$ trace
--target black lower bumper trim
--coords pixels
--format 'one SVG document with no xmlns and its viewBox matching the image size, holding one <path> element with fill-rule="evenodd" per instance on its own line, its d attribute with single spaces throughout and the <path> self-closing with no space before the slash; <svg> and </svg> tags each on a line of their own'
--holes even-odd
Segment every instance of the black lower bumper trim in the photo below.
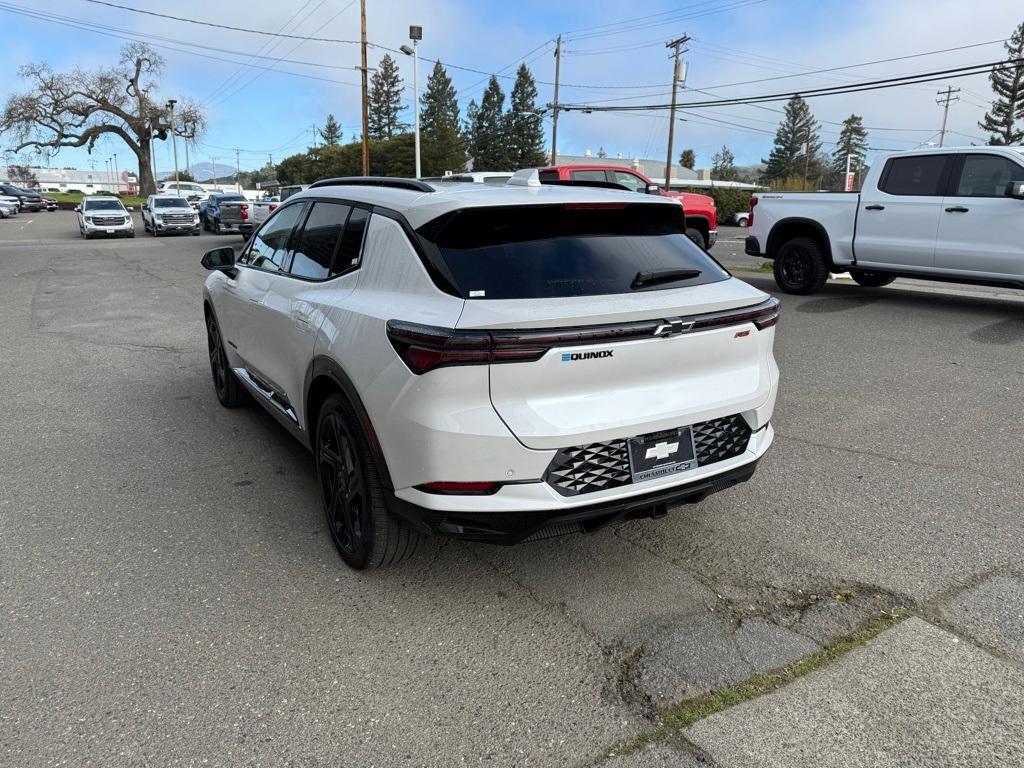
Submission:
<svg viewBox="0 0 1024 768">
<path fill-rule="evenodd" d="M 448 512 L 427 509 L 398 498 L 393 492 L 387 492 L 386 500 L 389 510 L 419 529 L 441 535 L 466 540 L 511 545 L 527 540 L 534 541 L 574 532 L 590 532 L 618 520 L 664 516 L 670 506 L 699 502 L 710 495 L 746 481 L 754 474 L 758 464 L 756 460 L 736 468 L 687 484 L 628 498 L 574 508 L 570 511 L 559 509 L 519 512 Z"/>
<path fill-rule="evenodd" d="M 745 246 L 744 250 L 747 255 L 757 256 L 761 256 L 765 255 L 761 251 L 760 245 L 756 237 L 752 236 L 747 236 L 745 239 Z"/>
</svg>

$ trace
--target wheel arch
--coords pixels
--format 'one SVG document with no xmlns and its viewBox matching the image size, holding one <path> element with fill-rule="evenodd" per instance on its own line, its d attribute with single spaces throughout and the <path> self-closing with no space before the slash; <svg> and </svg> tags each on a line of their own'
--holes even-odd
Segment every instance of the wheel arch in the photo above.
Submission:
<svg viewBox="0 0 1024 768">
<path fill-rule="evenodd" d="M 828 260 L 830 268 L 834 266 L 830 240 L 824 227 L 818 222 L 811 219 L 799 217 L 790 217 L 779 221 L 774 224 L 769 234 L 765 247 L 765 256 L 774 259 L 778 250 L 783 243 L 796 238 L 807 237 L 817 242 Z"/>
<path fill-rule="evenodd" d="M 304 416 L 306 431 L 309 441 L 309 449 L 315 453 L 316 443 L 317 416 L 325 400 L 332 394 L 338 394 L 345 398 L 356 414 L 359 420 L 374 458 L 381 481 L 388 491 L 393 491 L 394 487 L 378 436 L 366 409 L 351 379 L 340 365 L 334 359 L 319 354 L 311 362 L 307 369 L 304 388 Z"/>
<path fill-rule="evenodd" d="M 687 228 L 692 227 L 699 230 L 707 243 L 710 231 L 710 219 L 706 216 L 685 214 L 685 221 Z"/>
</svg>

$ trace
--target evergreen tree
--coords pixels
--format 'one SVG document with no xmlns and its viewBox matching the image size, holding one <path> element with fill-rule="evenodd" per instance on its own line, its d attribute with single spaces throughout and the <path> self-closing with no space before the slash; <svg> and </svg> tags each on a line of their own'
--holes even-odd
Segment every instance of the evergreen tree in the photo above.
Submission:
<svg viewBox="0 0 1024 768">
<path fill-rule="evenodd" d="M 510 108 L 503 121 L 504 142 L 510 163 L 508 169 L 530 168 L 544 165 L 548 159 L 544 148 L 544 137 L 542 119 L 537 113 L 536 100 L 538 95 L 535 81 L 533 76 L 525 64 L 520 64 L 510 98 Z"/>
<path fill-rule="evenodd" d="M 326 122 L 323 128 L 318 130 L 318 132 L 325 146 L 336 146 L 342 141 L 342 130 L 332 113 L 327 116 Z"/>
<path fill-rule="evenodd" d="M 711 180 L 720 181 L 734 181 L 738 180 L 739 173 L 735 165 L 735 159 L 734 155 L 728 147 L 723 145 L 720 151 L 712 156 Z"/>
<path fill-rule="evenodd" d="M 847 165 L 848 156 L 850 171 L 857 172 L 863 167 L 867 149 L 867 131 L 863 126 L 863 118 L 852 113 L 843 123 L 838 142 L 830 163 L 833 174 L 840 175 L 845 174 Z"/>
<path fill-rule="evenodd" d="M 460 113 L 457 101 L 457 93 L 442 63 L 437 60 L 427 81 L 425 90 L 421 100 L 421 161 L 424 175 L 439 175 L 447 171 L 458 172 L 464 170 L 466 163 L 465 141 L 460 129 Z"/>
<path fill-rule="evenodd" d="M 679 159 L 679 163 L 681 167 L 692 170 L 696 164 L 696 159 L 694 149 L 684 149 L 681 154 Z"/>
<path fill-rule="evenodd" d="M 992 103 L 992 107 L 978 124 L 983 130 L 990 132 L 989 145 L 1010 145 L 1024 142 L 1024 127 L 1017 127 L 1017 120 L 1024 120 L 1024 63 L 1019 63 L 1015 66 L 1004 66 L 993 70 L 990 75 L 990 81 L 996 96 Z M 1020 59 L 1024 54 L 1024 22 L 1022 22 L 1004 44 L 1007 52 L 1007 60 Z"/>
<path fill-rule="evenodd" d="M 761 160 L 767 164 L 762 178 L 767 182 L 781 182 L 796 177 L 803 178 L 806 170 L 806 179 L 815 179 L 821 170 L 817 159 L 821 149 L 818 122 L 813 116 L 806 101 L 797 95 L 791 98 L 786 104 L 784 117 L 776 133 L 773 148 L 767 160 Z"/>
<path fill-rule="evenodd" d="M 374 139 L 390 139 L 406 130 L 408 126 L 399 120 L 403 84 L 394 59 L 387 54 L 381 59 L 378 69 L 371 78 L 371 86 L 368 101 L 368 110 L 369 138 Z"/>
<path fill-rule="evenodd" d="M 504 95 L 496 76 L 492 75 L 479 107 L 472 101 L 469 107 L 468 114 L 469 119 L 468 130 L 469 152 L 472 157 L 474 169 L 491 171 L 512 170 L 513 158 L 507 146 L 503 117 Z"/>
</svg>

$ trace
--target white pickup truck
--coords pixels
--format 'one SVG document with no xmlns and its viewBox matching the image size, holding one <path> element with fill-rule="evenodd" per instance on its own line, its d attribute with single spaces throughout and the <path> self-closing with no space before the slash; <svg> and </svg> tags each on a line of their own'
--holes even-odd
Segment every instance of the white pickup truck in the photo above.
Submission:
<svg viewBox="0 0 1024 768">
<path fill-rule="evenodd" d="M 861 286 L 880 287 L 902 277 L 1024 288 L 1024 147 L 966 147 L 907 151 L 884 156 L 870 168 L 860 193 L 759 193 L 751 198 L 746 254 L 773 259 L 776 284 L 786 293 L 809 294 L 821 289 L 830 273 L 848 272 Z"/>
</svg>

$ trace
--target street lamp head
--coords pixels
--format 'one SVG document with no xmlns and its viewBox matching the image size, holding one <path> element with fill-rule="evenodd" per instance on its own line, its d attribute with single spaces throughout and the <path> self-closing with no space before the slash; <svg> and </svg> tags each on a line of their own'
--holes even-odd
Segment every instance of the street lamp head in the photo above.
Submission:
<svg viewBox="0 0 1024 768">
<path fill-rule="evenodd" d="M 402 45 L 399 50 L 406 55 L 413 56 L 415 52 L 410 46 L 406 45 Z"/>
<path fill-rule="evenodd" d="M 167 102 L 167 106 L 172 112 L 174 108 L 174 106 L 177 102 L 177 100 L 173 99 L 169 99 Z"/>
<path fill-rule="evenodd" d="M 410 25 L 409 30 L 409 37 L 411 40 L 418 41 L 422 40 L 422 26 L 416 25 Z"/>
</svg>

